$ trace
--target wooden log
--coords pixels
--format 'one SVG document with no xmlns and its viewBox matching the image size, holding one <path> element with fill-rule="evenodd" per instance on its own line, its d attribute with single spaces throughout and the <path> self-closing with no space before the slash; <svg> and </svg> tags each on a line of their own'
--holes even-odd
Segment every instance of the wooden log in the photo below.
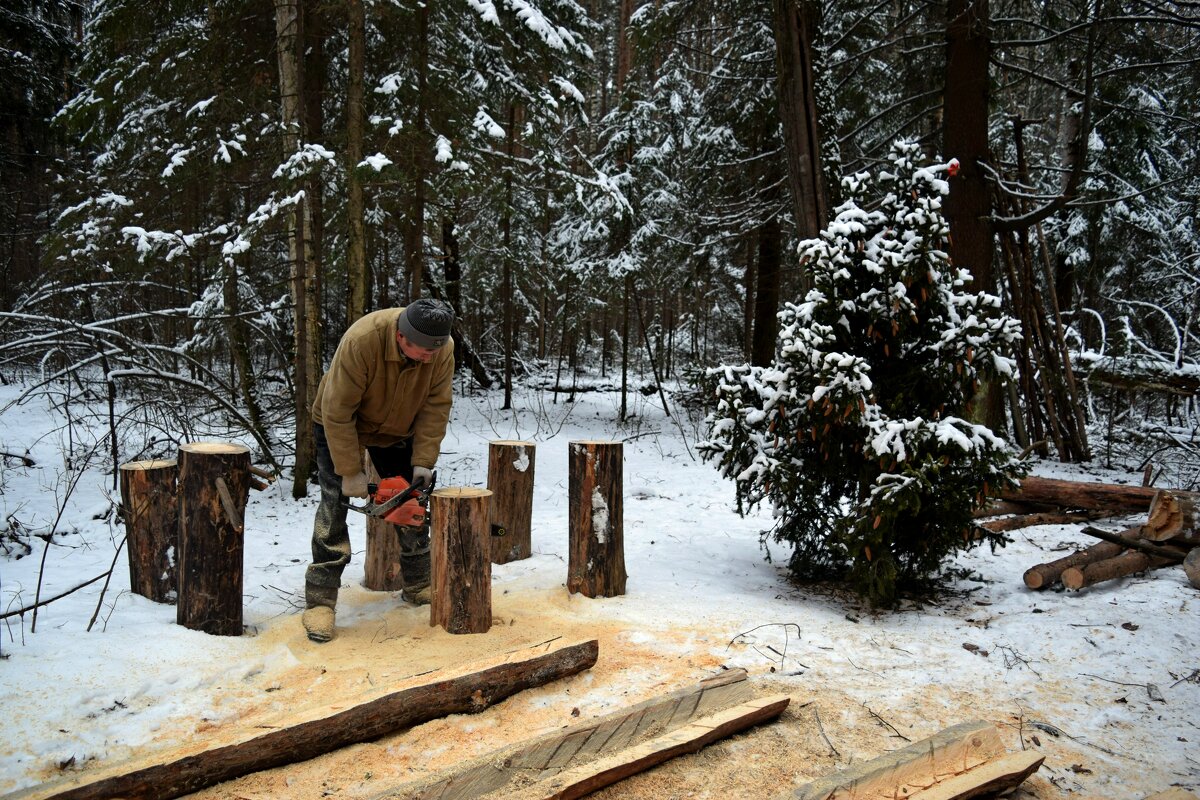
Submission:
<svg viewBox="0 0 1200 800">
<path fill-rule="evenodd" d="M 911 800 L 966 800 L 983 796 L 992 797 L 1016 787 L 1040 768 L 1045 759 L 1044 755 L 1031 751 L 1023 751 L 1001 756 L 960 775 L 951 777 L 929 789 L 911 795 Z"/>
<path fill-rule="evenodd" d="M 455 634 L 486 633 L 491 627 L 491 565 L 490 518 L 491 492 L 485 489 L 470 487 L 445 487 L 434 491 L 430 499 L 431 533 L 431 585 L 430 625 L 441 625 L 447 632 Z"/>
<path fill-rule="evenodd" d="M 627 577 L 623 548 L 623 446 L 620 441 L 571 441 L 569 448 L 569 551 L 567 589 L 571 593 L 581 593 L 587 597 L 616 596 L 625 594 Z"/>
<path fill-rule="evenodd" d="M 1015 502 L 1049 504 L 1066 508 L 1074 508 L 1133 512 L 1148 509 L 1157 489 L 1141 486 L 1069 481 L 1029 476 L 1022 480 L 1018 489 L 1005 491 L 1000 494 L 1002 499 Z"/>
<path fill-rule="evenodd" d="M 1186 549 L 1178 546 L 1158 544 L 1139 538 L 1142 526 L 1127 529 L 1121 533 L 1114 533 L 1090 526 L 1086 526 L 1081 530 L 1087 534 L 1108 541 L 1117 543 L 1128 549 L 1140 550 L 1150 555 L 1180 561 L 1186 556 Z"/>
<path fill-rule="evenodd" d="M 489 793 L 507 791 L 508 787 L 552 777 L 562 771 L 639 744 L 653 735 L 672 730 L 715 712 L 754 699 L 743 669 L 733 669 L 705 680 L 696 686 L 655 698 L 597 719 L 497 750 L 439 773 L 432 777 L 390 788 L 375 795 L 376 800 L 473 800 Z"/>
<path fill-rule="evenodd" d="M 1183 569 L 1191 585 L 1195 588 L 1200 589 L 1200 547 L 1190 550 L 1183 563 Z"/>
<path fill-rule="evenodd" d="M 1151 504 L 1148 519 L 1142 530 L 1142 537 L 1153 542 L 1176 542 L 1190 546 L 1200 545 L 1200 533 L 1197 529 L 1197 518 L 1196 514 L 1197 496 L 1193 494 L 1160 490 L 1155 495 Z"/>
<path fill-rule="evenodd" d="M 632 748 L 567 771 L 524 790 L 508 795 L 511 800 L 575 800 L 683 754 L 693 753 L 714 742 L 761 723 L 777 718 L 788 706 L 790 699 L 787 695 L 775 695 L 745 703 L 701 719 Z"/>
<path fill-rule="evenodd" d="M 531 441 L 496 440 L 489 443 L 489 463 L 487 485 L 492 492 L 491 523 L 494 531 L 503 529 L 503 535 L 493 536 L 491 546 L 492 563 L 502 564 L 531 557 L 531 527 L 536 447 Z"/>
<path fill-rule="evenodd" d="M 366 553 L 364 559 L 364 575 L 363 584 L 365 588 L 377 591 L 398 591 L 404 588 L 400 568 L 400 544 L 396 526 L 384 520 L 368 515 L 366 519 Z M 367 452 L 363 454 L 364 471 L 370 483 L 379 483 L 380 476 Z"/>
<path fill-rule="evenodd" d="M 1105 512 L 1094 511 L 1086 512 L 1063 512 L 1044 512 L 1028 514 L 985 521 L 977 524 L 981 527 L 993 532 L 1005 532 L 1040 525 L 1067 524 L 1085 521 L 1093 521 L 1105 516 Z"/>
<path fill-rule="evenodd" d="M 510 653 L 502 662 L 387 693 L 348 708 L 344 703 L 311 711 L 292 723 L 265 733 L 257 732 L 231 744 L 208 749 L 165 762 L 78 785 L 76 780 L 66 780 L 17 795 L 9 800 L 104 800 L 118 797 L 128 800 L 170 800 L 239 776 L 309 759 L 355 743 L 365 742 L 452 713 L 477 713 L 520 691 L 575 674 L 595 665 L 599 644 L 592 640 L 553 648 L 548 643 Z"/>
<path fill-rule="evenodd" d="M 1078 590 L 1108 580 L 1126 576 L 1178 562 L 1180 560 L 1157 556 L 1153 556 L 1137 550 L 1126 550 L 1119 555 L 1080 567 L 1073 567 L 1063 571 L 1061 578 L 1063 584 L 1067 589 Z"/>
<path fill-rule="evenodd" d="M 1048 587 L 1059 581 L 1063 571 L 1070 568 L 1079 567 L 1098 561 L 1114 557 L 1124 551 L 1122 545 L 1113 542 L 1101 541 L 1085 549 L 1051 562 L 1040 564 L 1030 568 L 1024 573 L 1023 580 L 1028 588 L 1036 590 Z"/>
<path fill-rule="evenodd" d="M 179 450 L 179 551 L 177 623 L 186 627 L 217 635 L 237 636 L 242 634 L 243 523 L 249 488 L 250 450 L 242 445 L 214 442 L 196 442 L 182 445 Z"/>
<path fill-rule="evenodd" d="M 1026 515 L 1039 512 L 1060 510 L 1057 506 L 1050 504 L 1025 503 L 1008 500 L 992 500 L 971 513 L 974 519 L 1006 515 Z"/>
<path fill-rule="evenodd" d="M 928 738 L 870 760 L 855 764 L 800 788 L 793 795 L 794 800 L 893 800 L 933 786 L 940 781 L 971 769 L 993 759 L 1005 752 L 995 727 L 988 722 L 977 721 L 961 723 L 943 730 Z"/>
<path fill-rule="evenodd" d="M 120 465 L 120 489 L 126 532 L 131 591 L 157 602 L 174 603 L 177 598 L 177 567 L 179 528 L 179 517 L 177 491 L 178 464 L 173 460 L 143 460 Z"/>
</svg>

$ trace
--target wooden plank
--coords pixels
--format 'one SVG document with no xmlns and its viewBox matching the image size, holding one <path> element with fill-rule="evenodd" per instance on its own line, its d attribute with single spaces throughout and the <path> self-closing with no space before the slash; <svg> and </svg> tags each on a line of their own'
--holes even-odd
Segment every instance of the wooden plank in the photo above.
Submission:
<svg viewBox="0 0 1200 800">
<path fill-rule="evenodd" d="M 348 708 L 328 707 L 309 712 L 302 720 L 268 733 L 251 735 L 234 744 L 208 749 L 170 761 L 65 788 L 71 780 L 16 796 L 59 800 L 96 800 L 119 797 L 129 800 L 169 800 L 242 775 L 315 757 L 348 745 L 373 740 L 389 733 L 450 714 L 479 712 L 514 693 L 589 669 L 597 661 L 598 641 L 591 640 L 553 648 L 549 643 L 516 651 L 499 663 L 448 678 L 401 689 Z"/>
<path fill-rule="evenodd" d="M 992 724 L 980 721 L 962 723 L 943 730 L 928 738 L 821 778 L 797 790 L 793 796 L 795 800 L 892 800 L 935 785 L 940 780 L 964 772 L 1005 753 L 997 731 Z"/>
<path fill-rule="evenodd" d="M 681 755 L 696 752 L 709 744 L 758 724 L 778 717 L 791 701 L 787 695 L 776 695 L 745 703 L 688 724 L 664 735 L 639 744 L 629 749 L 564 772 L 535 785 L 505 796 L 514 800 L 574 800 Z"/>
<path fill-rule="evenodd" d="M 911 800 L 967 800 L 985 795 L 989 796 L 1014 788 L 1039 769 L 1046 756 L 1032 751 L 1022 751 L 999 757 L 965 773 L 948 778 L 929 789 L 911 795 Z"/>
<path fill-rule="evenodd" d="M 594 720 L 497 750 L 429 778 L 396 786 L 374 796 L 374 800 L 470 800 L 505 788 L 515 781 L 527 783 L 551 777 L 566 768 L 617 752 L 639 742 L 636 733 L 640 726 L 662 734 L 679 715 L 679 708 L 692 708 L 692 715 L 685 722 L 754 699 L 744 669 L 733 669 L 705 680 L 694 686 L 654 698 Z"/>
</svg>

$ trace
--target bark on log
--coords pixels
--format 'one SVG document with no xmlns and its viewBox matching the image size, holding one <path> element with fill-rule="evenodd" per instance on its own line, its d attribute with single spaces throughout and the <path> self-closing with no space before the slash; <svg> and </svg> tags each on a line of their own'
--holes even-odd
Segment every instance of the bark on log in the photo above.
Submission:
<svg viewBox="0 0 1200 800">
<path fill-rule="evenodd" d="M 1200 548 L 1193 548 L 1184 559 L 1183 566 L 1184 571 L 1191 585 L 1195 588 L 1200 589 Z"/>
<path fill-rule="evenodd" d="M 588 597 L 617 596 L 625 594 L 627 577 L 623 549 L 623 477 L 622 470 L 623 446 L 621 442 L 605 441 L 572 441 L 569 446 L 569 554 L 567 587 L 570 593 L 581 593 Z"/>
<path fill-rule="evenodd" d="M 507 789 L 521 781 L 543 780 L 566 770 L 639 744 L 654 734 L 676 729 L 698 718 L 753 699 L 745 670 L 733 669 L 705 680 L 697 686 L 652 699 L 594 720 L 489 753 L 465 764 L 460 764 L 433 777 L 387 789 L 375 795 L 373 800 L 469 800 Z"/>
<path fill-rule="evenodd" d="M 531 525 L 536 449 L 533 442 L 498 440 L 490 442 L 487 487 L 492 491 L 491 524 L 503 528 L 505 535 L 492 537 L 491 558 L 493 563 L 502 564 L 531 557 Z"/>
<path fill-rule="evenodd" d="M 776 695 L 745 703 L 704 718 L 632 748 L 573 769 L 509 796 L 513 800 L 575 800 L 678 756 L 696 752 L 711 743 L 758 724 L 777 718 L 791 701 L 787 695 Z"/>
<path fill-rule="evenodd" d="M 1025 572 L 1023 578 L 1025 585 L 1034 590 L 1045 588 L 1057 582 L 1065 570 L 1082 566 L 1119 555 L 1124 548 L 1119 544 L 1113 542 L 1101 541 L 1085 549 L 1051 562 L 1036 565 Z"/>
<path fill-rule="evenodd" d="M 1155 495 L 1152 501 L 1147 522 L 1142 531 L 1142 537 L 1150 541 L 1161 542 L 1171 541 L 1190 546 L 1200 545 L 1200 533 L 1197 529 L 1196 507 L 1198 498 L 1196 494 L 1160 490 Z"/>
<path fill-rule="evenodd" d="M 1024 515 L 1041 512 L 1062 510 L 1056 505 L 1044 503 L 1027 503 L 1008 500 L 994 500 L 975 510 L 972 514 L 973 518 L 984 518 L 1009 514 L 1014 515 Z"/>
<path fill-rule="evenodd" d="M 1089 526 L 1081 530 L 1087 534 L 1106 541 L 1115 542 L 1128 549 L 1139 550 L 1153 556 L 1163 557 L 1177 561 L 1183 560 L 1187 553 L 1186 548 L 1179 546 L 1156 544 L 1139 538 L 1142 526 L 1130 528 L 1121 533 L 1113 533 Z"/>
<path fill-rule="evenodd" d="M 1178 560 L 1160 556 L 1153 556 L 1137 550 L 1127 550 L 1117 556 L 1080 567 L 1073 567 L 1063 571 L 1061 577 L 1062 583 L 1067 589 L 1078 590 L 1108 580 L 1126 576 L 1178 562 Z"/>
<path fill-rule="evenodd" d="M 302 720 L 286 727 L 246 737 L 239 742 L 207 750 L 170 761 L 65 789 L 70 780 L 18 796 L 24 800 L 102 800 L 118 797 L 128 800 L 170 800 L 239 776 L 311 758 L 356 743 L 368 741 L 429 720 L 456 713 L 476 713 L 520 691 L 581 672 L 595 664 L 599 644 L 592 640 L 551 649 L 547 643 L 515 652 L 499 664 L 388 693 L 346 709 L 343 704 L 306 713 Z"/>
<path fill-rule="evenodd" d="M 793 800 L 848 800 L 852 799 L 906 797 L 917 791 L 931 787 L 939 781 L 987 762 L 1005 752 L 995 727 L 987 722 L 977 721 L 961 723 L 943 730 L 928 738 L 862 763 L 855 764 L 796 790 Z"/>
<path fill-rule="evenodd" d="M 1063 512 L 1042 512 L 985 521 L 977 524 L 981 527 L 993 532 L 1005 532 L 1039 525 L 1068 524 L 1078 522 L 1092 521 L 1104 517 L 1106 512 L 1093 511 L 1089 512 Z"/>
<path fill-rule="evenodd" d="M 490 510 L 492 493 L 485 489 L 470 487 L 446 487 L 434 491 L 430 500 L 430 515 L 432 519 L 431 546 L 431 590 L 430 625 L 439 625 L 452 634 L 486 633 L 490 628 L 492 619 L 491 607 Z"/>
<path fill-rule="evenodd" d="M 156 602 L 175 603 L 177 599 L 177 578 L 179 519 L 177 488 L 178 466 L 176 460 L 145 460 L 122 464 L 119 469 L 123 515 L 126 528 L 131 590 Z"/>
<path fill-rule="evenodd" d="M 1020 486 L 1014 490 L 1007 490 L 1000 495 L 1002 499 L 1015 502 L 1049 504 L 1067 508 L 1121 511 L 1136 511 L 1148 509 L 1157 489 L 1139 486 L 1069 481 L 1030 476 L 1021 481 Z"/>
<path fill-rule="evenodd" d="M 911 795 L 911 800 L 967 800 L 983 796 L 992 797 L 1016 787 L 1040 768 L 1045 759 L 1044 755 L 1031 751 L 1024 751 L 1005 755 L 960 775 L 949 778 L 929 789 Z"/>
<path fill-rule="evenodd" d="M 243 518 L 248 497 L 250 453 L 246 446 L 217 442 L 183 444 L 179 451 L 179 550 L 177 623 L 186 627 L 216 635 L 238 636 L 242 634 Z"/>
<path fill-rule="evenodd" d="M 404 588 L 400 568 L 400 544 L 396 526 L 381 519 L 367 515 L 366 520 L 366 553 L 364 559 L 364 577 L 363 584 L 366 588 L 377 591 L 398 591 Z M 368 453 L 363 452 L 364 470 L 370 483 L 378 483 L 381 477 L 373 464 Z"/>
</svg>

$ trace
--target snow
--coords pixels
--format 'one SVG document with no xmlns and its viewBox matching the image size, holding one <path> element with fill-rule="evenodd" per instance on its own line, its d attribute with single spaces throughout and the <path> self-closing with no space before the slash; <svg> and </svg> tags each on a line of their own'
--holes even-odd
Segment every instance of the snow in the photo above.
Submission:
<svg viewBox="0 0 1200 800">
<path fill-rule="evenodd" d="M 733 485 L 694 457 L 696 432 L 634 392 L 629 422 L 618 424 L 619 395 L 591 391 L 571 405 L 517 392 L 514 412 L 500 411 L 496 395 L 457 396 L 438 471 L 441 486 L 485 484 L 489 440 L 506 439 L 537 442 L 532 558 L 493 567 L 493 594 L 517 605 L 566 595 L 568 442 L 599 438 L 624 440 L 623 538 L 629 586 L 623 597 L 570 602 L 570 614 L 624 627 L 623 641 L 646 643 L 671 658 L 697 650 L 785 685 L 798 697 L 836 690 L 887 719 L 921 723 L 922 736 L 953 723 L 984 718 L 1001 723 L 1008 748 L 1043 746 L 1050 755 L 1040 774 L 1075 799 L 1140 797 L 1175 784 L 1195 790 L 1200 784 L 1199 597 L 1178 568 L 1167 568 L 1074 592 L 1031 592 L 1021 581 L 1025 569 L 1087 542 L 1076 526 L 1044 526 L 1018 531 L 1002 550 L 977 549 L 959 557 L 951 596 L 939 603 L 879 614 L 831 591 L 792 585 L 784 568 L 789 554 L 773 543 L 766 562 L 759 534 L 772 523 L 769 508 L 742 519 L 733 510 Z M 210 636 L 175 625 L 175 609 L 129 593 L 126 556 L 115 550 L 125 531 L 112 520 L 112 475 L 93 468 L 79 472 L 61 456 L 67 437 L 60 411 L 39 397 L 9 408 L 23 387 L 0 386 L 0 451 L 29 454 L 35 467 L 7 457 L 0 468 L 0 510 L 8 556 L 0 555 L 0 614 L 32 604 L 39 585 L 43 601 L 116 567 L 106 594 L 101 580 L 40 608 L 35 631 L 31 614 L 8 617 L 0 628 L 0 711 L 6 734 L 0 747 L 0 794 L 35 786 L 60 772 L 115 764 L 162 738 L 203 742 L 206 729 L 235 720 L 253 703 L 284 713 L 272 692 L 315 650 L 325 656 L 351 645 L 349 633 L 318 649 L 300 634 L 299 609 L 316 496 L 293 502 L 286 479 L 251 497 L 246 517 L 243 637 Z M 372 617 L 399 605 L 392 594 L 363 589 L 363 530 L 352 521 L 353 560 L 345 575 L 339 630 L 374 624 Z M 573 696 L 538 695 L 537 703 L 591 710 L 620 700 L 621 692 L 582 678 Z M 1043 461 L 1041 475 L 1137 481 L 1131 474 L 1081 470 Z M 36 535 L 52 526 L 63 498 L 67 500 L 53 545 L 27 534 L 27 556 L 9 534 L 17 526 Z M 623 686 L 654 685 L 656 669 L 644 664 L 628 666 L 619 676 Z M 97 452 L 105 452 L 103 430 L 96 430 Z M 599 525 L 611 536 L 618 520 Z"/>
</svg>

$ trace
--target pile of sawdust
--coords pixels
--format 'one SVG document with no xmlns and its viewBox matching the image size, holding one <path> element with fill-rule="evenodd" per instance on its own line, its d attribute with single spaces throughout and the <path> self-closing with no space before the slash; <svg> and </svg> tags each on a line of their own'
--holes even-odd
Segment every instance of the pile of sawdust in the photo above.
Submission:
<svg viewBox="0 0 1200 800">
<path fill-rule="evenodd" d="M 485 635 L 455 636 L 429 626 L 429 610 L 398 603 L 380 616 L 368 619 L 351 613 L 356 593 L 344 593 L 336 640 L 323 646 L 307 642 L 297 615 L 261 633 L 264 649 L 286 646 L 300 662 L 284 674 L 274 673 L 231 688 L 215 705 L 229 710 L 218 720 L 179 720 L 173 729 L 164 728 L 161 741 L 190 743 L 140 755 L 127 763 L 84 771 L 77 777 L 85 782 L 115 771 L 127 771 L 228 744 L 302 720 L 306 709 L 351 706 L 384 692 L 437 679 L 439 673 L 477 663 L 482 668 L 514 650 L 559 638 L 564 643 L 593 638 L 599 640 L 599 662 L 586 672 L 518 694 L 478 714 L 444 717 L 368 743 L 347 747 L 309 761 L 256 773 L 201 791 L 192 797 L 208 800 L 310 800 L 323 797 L 380 798 L 399 787 L 513 744 L 596 718 L 677 689 L 686 688 L 722 670 L 722 657 L 729 643 L 700 628 L 631 629 L 604 619 L 604 604 L 557 590 L 495 596 L 493 628 Z M 983 703 L 969 694 L 922 709 L 889 710 L 887 721 L 831 686 L 814 685 L 802 677 L 773 675 L 767 663 L 750 679 L 757 695 L 788 694 L 793 702 L 779 720 L 724 740 L 696 754 L 678 758 L 594 795 L 597 799 L 664 800 L 683 798 L 778 797 L 851 761 L 867 759 L 925 737 L 950 724 L 976 718 Z M 1036 775 L 1013 797 L 1050 798 L 1062 796 L 1054 786 Z"/>
</svg>

